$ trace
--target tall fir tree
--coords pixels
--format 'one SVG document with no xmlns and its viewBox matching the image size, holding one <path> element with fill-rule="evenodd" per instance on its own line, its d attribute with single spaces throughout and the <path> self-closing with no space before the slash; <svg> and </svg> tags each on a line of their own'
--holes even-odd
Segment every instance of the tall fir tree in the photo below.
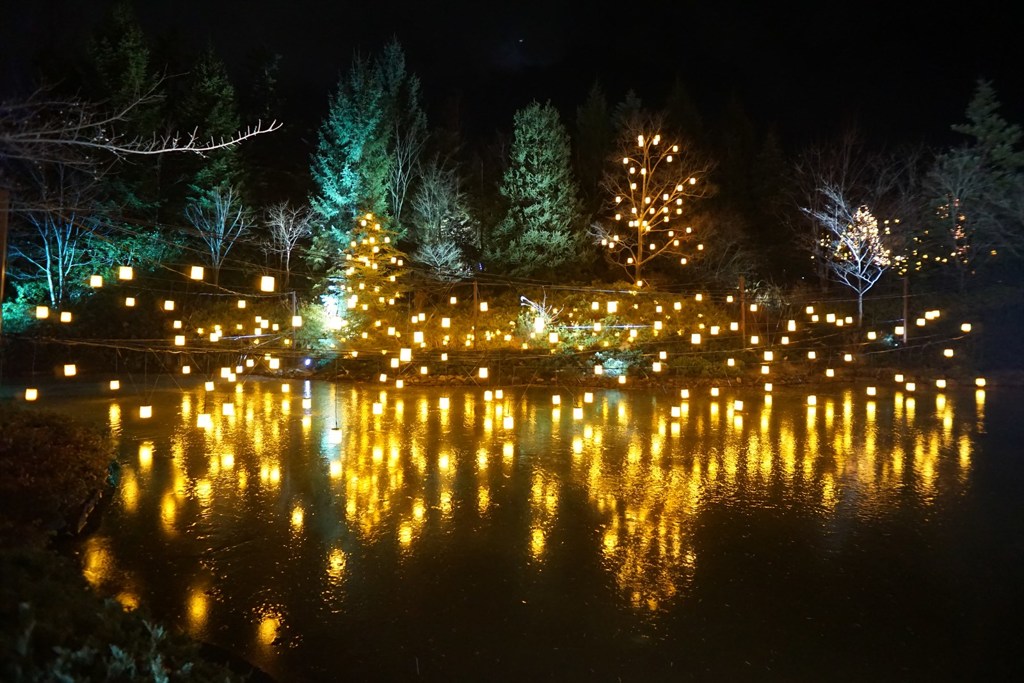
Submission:
<svg viewBox="0 0 1024 683">
<path fill-rule="evenodd" d="M 576 183 L 572 175 L 570 140 L 556 109 L 550 103 L 542 104 L 534 102 L 514 115 L 514 138 L 510 152 L 510 161 L 499 190 L 509 205 L 505 218 L 495 227 L 486 247 L 490 262 L 507 274 L 518 277 L 550 276 L 569 265 L 581 254 L 580 209 Z"/>
<path fill-rule="evenodd" d="M 603 202 L 603 194 L 600 187 L 600 182 L 608 156 L 612 149 L 613 137 L 612 123 L 607 98 L 601 85 L 595 81 L 591 88 L 585 101 L 577 110 L 576 115 L 577 134 L 575 155 L 577 175 L 586 212 L 592 214 L 598 211 Z"/>
</svg>

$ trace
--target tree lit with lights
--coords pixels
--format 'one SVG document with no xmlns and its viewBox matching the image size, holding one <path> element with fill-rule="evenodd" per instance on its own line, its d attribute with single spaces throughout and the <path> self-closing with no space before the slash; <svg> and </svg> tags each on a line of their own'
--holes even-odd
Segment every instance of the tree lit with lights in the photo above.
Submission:
<svg viewBox="0 0 1024 683">
<path fill-rule="evenodd" d="M 691 209 L 689 202 L 707 195 L 709 191 L 706 177 L 709 167 L 680 143 L 663 139 L 654 123 L 635 121 L 625 129 L 620 141 L 617 168 L 604 176 L 604 189 L 614 198 L 612 220 L 609 225 L 596 223 L 591 232 L 612 263 L 624 269 L 636 284 L 642 285 L 646 266 L 672 258 L 684 266 L 702 247 L 687 220 Z"/>
</svg>

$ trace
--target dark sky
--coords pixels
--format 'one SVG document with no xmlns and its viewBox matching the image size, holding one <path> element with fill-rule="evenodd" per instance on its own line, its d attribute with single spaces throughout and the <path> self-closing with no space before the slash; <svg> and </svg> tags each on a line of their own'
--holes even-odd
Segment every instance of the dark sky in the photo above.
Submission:
<svg viewBox="0 0 1024 683">
<path fill-rule="evenodd" d="M 570 116 L 596 78 L 614 102 L 632 87 L 648 105 L 659 106 L 677 74 L 684 80 L 706 120 L 713 121 L 730 98 L 737 96 L 757 125 L 774 126 L 791 145 L 835 133 L 848 122 L 856 122 L 871 138 L 888 143 L 944 140 L 950 124 L 959 121 L 978 77 L 992 78 L 1010 119 L 1021 122 L 1022 96 L 1013 54 L 1020 54 L 1015 24 L 995 3 L 961 3 L 957 12 L 943 12 L 935 4 L 820 2 L 815 9 L 789 9 L 782 3 L 759 3 L 751 8 L 732 0 L 616 3 L 615 13 L 600 9 L 597 4 L 548 2 L 472 3 L 291 0 L 228 2 L 221 0 L 147 0 L 138 3 L 144 27 L 152 36 L 163 34 L 178 42 L 200 46 L 209 39 L 237 71 L 251 52 L 260 47 L 282 53 L 290 116 L 304 125 L 314 125 L 325 113 L 328 94 L 356 51 L 374 52 L 393 34 L 405 48 L 409 68 L 420 76 L 433 114 L 454 94 L 460 94 L 462 119 L 471 131 L 482 134 L 511 126 L 513 112 L 533 99 L 551 100 Z M 61 50 L 81 39 L 110 6 L 109 0 L 6 2 L 2 56 L 6 74 L 24 70 L 35 50 Z"/>
</svg>

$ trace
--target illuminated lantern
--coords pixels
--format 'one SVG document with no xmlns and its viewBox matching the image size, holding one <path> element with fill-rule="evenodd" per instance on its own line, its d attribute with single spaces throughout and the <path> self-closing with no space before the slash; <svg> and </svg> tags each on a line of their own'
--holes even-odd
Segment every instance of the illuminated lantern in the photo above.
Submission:
<svg viewBox="0 0 1024 683">
<path fill-rule="evenodd" d="M 936 382 L 936 387 L 940 389 L 945 389 L 946 387 L 946 380 L 944 379 L 937 379 Z"/>
<path fill-rule="evenodd" d="M 750 343 L 751 345 L 755 345 L 759 344 L 759 336 L 757 335 L 752 335 L 750 338 Z"/>
<path fill-rule="evenodd" d="M 191 373 L 191 368 L 189 365 L 185 365 L 181 367 L 182 374 L 183 374 L 187 375 Z"/>
<path fill-rule="evenodd" d="M 275 288 L 275 278 L 272 276 L 262 276 L 260 283 L 260 290 L 264 292 L 273 292 Z"/>
<path fill-rule="evenodd" d="M 713 397 L 718 397 L 720 392 L 718 387 L 711 387 L 710 391 L 710 395 Z"/>
<path fill-rule="evenodd" d="M 594 397 L 592 392 L 586 392 L 584 393 L 584 397 L 583 399 L 584 403 L 593 403 Z"/>
<path fill-rule="evenodd" d="M 961 326 L 961 330 L 963 333 L 967 333 L 971 332 L 972 328 L 972 327 L 971 323 L 963 323 Z"/>
<path fill-rule="evenodd" d="M 298 328 L 303 325 L 303 320 L 300 315 L 292 316 L 292 327 Z"/>
<path fill-rule="evenodd" d="M 816 406 L 817 404 L 817 397 L 814 395 L 809 395 L 807 398 L 807 405 L 810 406 Z"/>
<path fill-rule="evenodd" d="M 139 407 L 139 415 L 140 419 L 148 419 L 152 417 L 152 406 L 148 405 L 144 405 Z"/>
<path fill-rule="evenodd" d="M 163 304 L 163 309 L 166 311 L 175 311 L 175 302 L 172 300 L 165 300 Z"/>
<path fill-rule="evenodd" d="M 552 404 L 558 406 L 561 402 L 560 395 L 556 394 L 554 394 L 551 398 Z"/>
<path fill-rule="evenodd" d="M 90 275 L 90 287 L 97 288 L 101 288 L 103 285 L 103 280 L 102 276 L 98 275 Z"/>
<path fill-rule="evenodd" d="M 692 333 L 691 336 L 691 344 L 692 344 L 696 345 L 701 343 L 701 334 L 699 333 Z"/>
<path fill-rule="evenodd" d="M 449 409 L 450 403 L 449 397 L 445 396 L 441 396 L 439 400 L 439 408 L 443 410 Z"/>
<path fill-rule="evenodd" d="M 237 308 L 240 309 L 245 309 L 247 305 L 245 299 L 241 299 L 237 301 Z"/>
<path fill-rule="evenodd" d="M 284 393 L 290 393 L 290 384 L 285 383 L 281 385 L 281 392 Z"/>
<path fill-rule="evenodd" d="M 488 302 L 480 302 L 479 306 L 479 310 L 482 312 L 487 312 L 488 310 Z"/>
<path fill-rule="evenodd" d="M 906 391 L 910 392 L 914 392 L 916 389 L 916 384 L 913 382 L 906 382 L 905 387 Z"/>
<path fill-rule="evenodd" d="M 876 396 L 876 387 L 872 386 L 870 386 L 866 388 L 866 394 L 869 396 Z"/>
<path fill-rule="evenodd" d="M 215 385 L 213 381 L 206 381 L 204 385 L 205 390 L 208 391 L 213 391 L 215 387 Z"/>
<path fill-rule="evenodd" d="M 764 355 L 763 353 L 765 363 L 766 362 L 770 362 L 774 360 L 774 355 L 772 351 L 764 351 Z"/>
<path fill-rule="evenodd" d="M 49 308 L 46 306 L 36 306 L 36 319 L 45 319 L 49 317 Z"/>
<path fill-rule="evenodd" d="M 233 403 L 223 403 L 221 413 L 225 416 L 235 416 L 235 407 Z"/>
<path fill-rule="evenodd" d="M 814 351 L 808 351 L 807 356 L 809 360 L 815 360 L 816 358 L 816 352 Z"/>
<path fill-rule="evenodd" d="M 943 353 L 944 357 L 948 358 L 952 358 L 954 355 L 954 350 L 950 348 L 946 348 L 948 349 L 944 349 Z"/>
<path fill-rule="evenodd" d="M 280 366 L 280 358 L 269 358 L 268 363 L 269 369 L 274 370 L 279 370 Z"/>
<path fill-rule="evenodd" d="M 128 307 L 134 307 L 136 302 L 135 298 L 133 297 L 126 297 L 125 300 L 125 306 Z"/>
<path fill-rule="evenodd" d="M 402 362 L 411 362 L 412 358 L 412 353 L 411 348 L 400 348 L 399 360 Z"/>
<path fill-rule="evenodd" d="M 625 384 L 627 380 L 626 376 L 621 374 L 618 378 L 618 383 L 621 384 Z"/>
<path fill-rule="evenodd" d="M 740 413 L 743 409 L 744 405 L 742 400 L 736 399 L 733 404 L 733 410 Z"/>
<path fill-rule="evenodd" d="M 59 318 L 61 323 L 70 323 L 72 320 L 72 313 L 69 311 L 62 311 Z"/>
<path fill-rule="evenodd" d="M 24 399 L 27 401 L 36 401 L 38 397 L 38 390 L 35 388 L 26 388 L 25 390 Z"/>
<path fill-rule="evenodd" d="M 846 353 L 848 354 L 844 354 L 844 361 L 847 362 L 852 362 L 853 358 L 852 354 Z"/>
<path fill-rule="evenodd" d="M 479 368 L 479 377 L 482 379 L 487 379 L 488 377 L 488 368 L 486 367 L 483 367 Z"/>
<path fill-rule="evenodd" d="M 120 389 L 120 384 L 119 380 L 110 380 L 109 385 L 109 389 L 113 391 L 116 391 Z"/>
<path fill-rule="evenodd" d="M 201 266 L 191 266 L 190 271 L 190 278 L 194 280 L 203 280 L 204 276 L 204 268 Z"/>
<path fill-rule="evenodd" d="M 559 336 L 557 332 L 549 332 L 548 339 L 549 343 L 556 344 L 559 340 Z"/>
<path fill-rule="evenodd" d="M 372 414 L 377 415 L 382 415 L 383 411 L 383 404 L 375 401 L 372 405 Z"/>
<path fill-rule="evenodd" d="M 581 420 L 583 417 L 583 408 L 578 406 L 573 408 L 573 420 Z"/>
<path fill-rule="evenodd" d="M 340 427 L 335 427 L 330 430 L 329 437 L 329 442 L 334 445 L 340 444 L 342 440 L 342 433 Z"/>
<path fill-rule="evenodd" d="M 77 373 L 77 369 L 75 364 L 65 364 L 63 369 L 64 371 L 64 375 L 67 377 L 75 376 Z"/>
<path fill-rule="evenodd" d="M 831 378 L 835 376 L 835 372 L 833 368 L 827 368 L 825 372 L 826 376 L 827 377 Z"/>
<path fill-rule="evenodd" d="M 176 335 L 174 338 L 174 344 L 177 346 L 185 346 L 185 335 Z"/>
<path fill-rule="evenodd" d="M 607 310 L 606 308 L 608 314 L 612 314 L 617 313 L 618 303 L 617 301 L 608 301 L 607 304 Z"/>
<path fill-rule="evenodd" d="M 680 397 L 684 400 L 688 400 L 690 396 L 690 393 L 688 389 L 681 389 L 680 392 Z"/>
<path fill-rule="evenodd" d="M 773 389 L 773 384 L 771 383 L 765 383 L 764 386 L 764 391 L 767 393 L 771 393 Z"/>
<path fill-rule="evenodd" d="M 507 430 L 513 428 L 514 424 L 514 419 L 512 415 L 507 415 L 503 417 L 503 428 Z"/>
<path fill-rule="evenodd" d="M 132 267 L 128 266 L 119 266 L 118 276 L 120 280 L 133 280 L 133 271 Z"/>
</svg>

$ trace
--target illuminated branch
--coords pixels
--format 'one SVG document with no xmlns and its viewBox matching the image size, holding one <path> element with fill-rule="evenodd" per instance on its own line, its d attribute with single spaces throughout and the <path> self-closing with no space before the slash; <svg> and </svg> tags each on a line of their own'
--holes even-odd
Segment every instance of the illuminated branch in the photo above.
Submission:
<svg viewBox="0 0 1024 683">
<path fill-rule="evenodd" d="M 23 101 L 0 102 L 0 158 L 31 161 L 56 161 L 67 163 L 89 164 L 93 162 L 90 154 L 105 153 L 119 157 L 154 155 L 176 152 L 204 155 L 213 151 L 234 146 L 248 139 L 279 129 L 282 125 L 275 120 L 266 125 L 262 121 L 230 137 L 208 139 L 201 136 L 197 128 L 189 132 L 150 137 L 130 136 L 117 132 L 118 126 L 126 124 L 134 110 L 158 100 L 157 85 L 128 104 L 113 111 L 104 111 L 100 105 L 75 99 L 50 99 L 46 89 L 38 90 Z"/>
<path fill-rule="evenodd" d="M 607 250 L 608 257 L 628 272 L 637 284 L 641 284 L 644 266 L 664 256 L 677 257 L 684 266 L 692 252 L 692 228 L 685 224 L 689 213 L 689 200 L 706 196 L 710 190 L 706 180 L 708 165 L 697 160 L 677 144 L 664 142 L 652 125 L 634 126 L 627 130 L 620 145 L 621 153 L 619 168 L 605 177 L 604 187 L 614 198 L 612 227 L 598 223 L 591 227 L 591 237 Z"/>
</svg>

